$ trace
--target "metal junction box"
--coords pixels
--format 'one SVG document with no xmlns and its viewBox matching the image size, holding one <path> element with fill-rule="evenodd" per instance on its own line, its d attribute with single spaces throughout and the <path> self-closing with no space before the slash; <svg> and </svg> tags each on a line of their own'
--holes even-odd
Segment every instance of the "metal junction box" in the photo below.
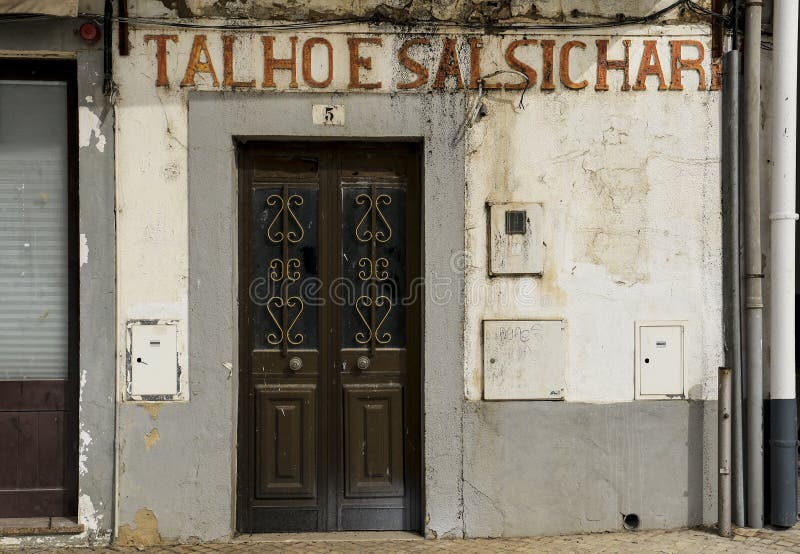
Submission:
<svg viewBox="0 0 800 554">
<path fill-rule="evenodd" d="M 635 376 L 635 399 L 664 399 L 685 398 L 685 345 L 684 338 L 686 321 L 648 321 L 636 323 L 635 340 L 636 361 Z"/>
<path fill-rule="evenodd" d="M 564 341 L 565 325 L 564 320 L 484 320 L 483 325 L 484 353 L 484 400 L 560 400 L 564 398 L 565 380 L 565 345 Z"/>
<path fill-rule="evenodd" d="M 541 204 L 512 202 L 514 203 L 490 203 L 490 275 L 542 274 L 544 265 L 544 244 L 542 234 L 542 226 L 543 209 Z"/>
<path fill-rule="evenodd" d="M 128 338 L 126 389 L 126 400 L 153 401 L 177 400 L 180 395 L 180 368 L 178 362 L 177 322 L 151 321 L 130 321 L 128 325 Z"/>
</svg>

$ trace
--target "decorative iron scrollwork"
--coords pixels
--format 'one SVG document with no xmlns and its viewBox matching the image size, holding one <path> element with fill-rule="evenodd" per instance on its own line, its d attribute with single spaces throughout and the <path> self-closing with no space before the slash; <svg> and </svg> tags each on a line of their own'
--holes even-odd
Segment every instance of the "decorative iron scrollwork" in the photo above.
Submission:
<svg viewBox="0 0 800 554">
<path fill-rule="evenodd" d="M 269 261 L 270 275 L 270 279 L 276 282 L 287 280 L 292 282 L 297 281 L 300 277 L 300 260 L 297 258 L 290 258 L 284 265 L 284 261 L 276 258 Z"/>
<path fill-rule="evenodd" d="M 380 330 L 392 309 L 391 301 L 388 297 L 381 295 L 373 299 L 367 296 L 360 296 L 355 303 L 355 308 L 359 317 L 366 328 L 366 331 L 360 331 L 355 334 L 355 340 L 360 344 L 365 344 L 377 342 L 379 344 L 387 344 L 391 339 L 391 334 Z M 376 308 L 383 308 L 385 305 L 386 309 L 379 321 L 374 325 L 368 322 L 360 307 L 370 308 L 371 321 L 376 321 Z"/>
<path fill-rule="evenodd" d="M 392 235 L 392 228 L 380 208 L 381 204 L 387 206 L 391 204 L 391 197 L 387 194 L 380 194 L 376 196 L 373 189 L 373 194 L 369 195 L 363 193 L 358 195 L 355 199 L 356 205 L 368 205 L 367 209 L 358 223 L 356 227 L 355 234 L 357 240 L 363 243 L 369 242 L 373 239 L 378 242 L 384 244 L 389 241 Z M 370 215 L 372 215 L 370 229 L 363 229 L 366 220 Z"/>
<path fill-rule="evenodd" d="M 388 259 L 384 257 L 380 257 L 373 261 L 369 258 L 363 257 L 358 260 L 358 267 L 366 268 L 358 272 L 358 277 L 363 281 L 376 280 L 380 281 L 388 279 L 388 271 L 389 263 Z"/>
<path fill-rule="evenodd" d="M 288 284 L 301 279 L 301 262 L 297 257 L 289 257 L 289 246 L 300 242 L 304 236 L 304 229 L 292 208 L 303 205 L 303 198 L 298 194 L 289 195 L 288 186 L 284 184 L 282 194 L 272 194 L 266 198 L 266 209 L 278 207 L 267 228 L 266 237 L 271 243 L 281 245 L 281 257 L 271 259 L 268 264 L 270 279 L 279 285 L 279 294 L 268 299 L 266 305 L 266 310 L 276 329 L 267 333 L 265 337 L 269 344 L 275 346 L 280 345 L 285 356 L 289 345 L 296 346 L 302 344 L 305 338 L 303 334 L 293 330 L 301 316 L 305 306 L 303 300 L 298 296 L 290 296 Z"/>
<path fill-rule="evenodd" d="M 267 302 L 267 311 L 270 317 L 277 328 L 277 332 L 271 332 L 266 335 L 267 342 L 272 345 L 276 345 L 288 343 L 294 346 L 301 344 L 305 337 L 300 333 L 293 333 L 293 328 L 302 314 L 304 307 L 303 301 L 297 296 L 291 296 L 286 299 L 279 297 L 270 298 Z M 272 310 L 273 307 L 281 310 L 283 322 L 288 320 L 286 316 L 290 310 L 296 310 L 296 313 L 289 323 L 282 325 Z"/>
<path fill-rule="evenodd" d="M 273 194 L 268 197 L 266 201 L 267 206 L 271 207 L 278 205 L 279 209 L 269 224 L 267 231 L 267 238 L 274 243 L 280 243 L 286 240 L 290 243 L 298 243 L 304 237 L 304 230 L 292 209 L 292 205 L 300 207 L 303 203 L 302 195 L 294 194 L 290 196 L 286 194 L 282 195 Z M 282 230 L 275 231 L 273 229 L 283 214 Z M 295 229 L 289 229 L 289 225 L 294 225 Z"/>
<path fill-rule="evenodd" d="M 367 294 L 357 298 L 354 307 L 357 315 L 365 329 L 355 332 L 354 339 L 358 344 L 369 345 L 370 351 L 374 352 L 376 346 L 389 343 L 392 338 L 391 333 L 381 329 L 392 310 L 392 304 L 390 298 L 379 293 L 379 283 L 389 278 L 389 261 L 387 257 L 377 255 L 378 244 L 385 245 L 392 237 L 392 227 L 382 210 L 382 206 L 389 206 L 393 199 L 386 193 L 377 193 L 375 184 L 372 184 L 370 194 L 362 193 L 355 197 L 355 206 L 367 206 L 355 229 L 355 237 L 358 242 L 370 244 L 370 257 L 360 257 L 357 264 L 361 269 L 357 274 L 359 279 L 367 284 Z"/>
</svg>

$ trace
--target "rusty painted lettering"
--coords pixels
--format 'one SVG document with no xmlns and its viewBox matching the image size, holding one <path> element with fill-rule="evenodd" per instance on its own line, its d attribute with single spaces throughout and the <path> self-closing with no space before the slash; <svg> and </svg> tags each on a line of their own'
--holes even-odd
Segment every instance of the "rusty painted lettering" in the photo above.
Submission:
<svg viewBox="0 0 800 554">
<path fill-rule="evenodd" d="M 291 50 L 291 54 L 289 58 L 281 59 L 274 58 L 274 47 L 275 37 L 271 36 L 263 36 L 262 40 L 264 47 L 264 78 L 262 86 L 265 88 L 275 88 L 274 73 L 275 69 L 287 70 L 291 70 L 290 88 L 298 88 L 296 72 L 296 46 L 298 38 L 295 36 L 290 37 Z"/>
<path fill-rule="evenodd" d="M 639 70 L 635 84 L 632 88 L 633 90 L 642 91 L 646 90 L 646 76 L 653 75 L 657 76 L 659 81 L 658 90 L 667 90 L 667 88 L 657 49 L 657 40 L 645 40 L 643 53 Z"/>
<path fill-rule="evenodd" d="M 333 49 L 331 43 L 324 38 L 319 37 L 315 37 L 305 41 L 302 51 L 302 69 L 303 79 L 307 85 L 313 88 L 325 88 L 332 82 L 333 76 Z M 328 73 L 326 78 L 322 81 L 315 80 L 312 75 L 311 52 L 315 45 L 321 45 L 327 49 L 327 57 Z"/>
<path fill-rule="evenodd" d="M 425 38 L 418 38 L 404 41 L 398 51 L 398 59 L 403 66 L 417 76 L 415 80 L 408 82 L 399 82 L 396 87 L 401 90 L 414 89 L 420 87 L 427 83 L 429 75 L 428 70 L 420 63 L 409 55 L 409 51 L 413 46 L 429 45 L 430 41 Z"/>
<path fill-rule="evenodd" d="M 535 86 L 537 79 L 537 74 L 534 68 L 518 59 L 515 55 L 516 49 L 521 46 L 530 46 L 538 44 L 538 40 L 532 39 L 513 40 L 508 46 L 505 52 L 505 60 L 509 67 L 526 75 L 529 82 L 513 83 L 505 83 L 504 88 L 507 90 L 517 90 L 526 88 L 528 86 Z"/>
<path fill-rule="evenodd" d="M 181 83 L 181 87 L 194 86 L 196 73 L 206 73 L 211 76 L 214 87 L 218 87 L 219 84 L 208 49 L 206 41 L 206 35 L 195 35 L 184 77 Z M 202 56 L 205 60 L 200 60 Z"/>
<path fill-rule="evenodd" d="M 248 81 L 236 81 L 234 77 L 234 59 L 233 50 L 235 37 L 231 35 L 223 35 L 223 86 L 235 88 L 254 88 L 256 83 L 255 79 Z"/>
<path fill-rule="evenodd" d="M 442 90 L 445 88 L 445 84 L 447 77 L 456 77 L 456 89 L 463 89 L 464 87 L 456 49 L 456 39 L 449 37 L 445 37 L 443 43 L 443 48 L 437 73 L 432 88 Z"/>
<path fill-rule="evenodd" d="M 382 46 L 382 39 L 375 37 L 352 37 L 347 39 L 350 57 L 350 79 L 348 88 L 353 89 L 379 89 L 383 86 L 381 82 L 377 82 L 365 83 L 360 81 L 360 68 L 368 70 L 372 69 L 372 57 L 361 57 L 359 48 L 361 44 L 369 44 L 378 46 Z"/>
<path fill-rule="evenodd" d="M 619 70 L 623 71 L 623 83 L 620 90 L 627 91 L 631 88 L 629 82 L 630 48 L 631 40 L 625 39 L 622 41 L 624 49 L 623 59 L 619 60 L 608 60 L 608 45 L 609 41 L 605 39 L 596 40 L 597 52 L 597 78 L 595 88 L 598 91 L 608 91 L 609 89 L 607 82 L 607 70 Z"/>
<path fill-rule="evenodd" d="M 578 47 L 582 49 L 586 49 L 586 44 L 580 41 L 574 40 L 566 43 L 562 46 L 560 53 L 559 71 L 561 83 L 566 87 L 573 90 L 579 90 L 587 87 L 589 82 L 585 79 L 579 82 L 572 81 L 570 74 L 570 52 L 574 47 Z"/>
<path fill-rule="evenodd" d="M 473 89 L 477 89 L 481 80 L 480 54 L 483 47 L 483 43 L 479 37 L 469 37 L 468 42 L 470 49 L 470 81 L 469 88 Z M 482 89 L 498 89 L 502 88 L 502 84 L 498 83 L 489 84 L 491 83 L 482 82 Z"/>
<path fill-rule="evenodd" d="M 555 90 L 554 75 L 554 51 L 555 41 L 548 39 L 541 41 L 543 55 L 542 80 L 541 90 L 550 91 Z"/>
<path fill-rule="evenodd" d="M 169 87 L 169 82 L 167 74 L 167 41 L 178 42 L 178 35 L 148 35 L 144 36 L 145 44 L 155 40 L 157 47 L 156 51 L 157 69 L 157 73 L 156 86 L 165 87 Z"/>
<path fill-rule="evenodd" d="M 671 49 L 671 83 L 669 89 L 679 91 L 683 90 L 682 79 L 682 71 L 687 70 L 693 70 L 697 71 L 699 78 L 699 83 L 698 90 L 702 91 L 706 90 L 705 77 L 705 72 L 702 63 L 704 59 L 704 47 L 701 42 L 694 40 L 676 40 L 669 42 Z M 695 47 L 698 53 L 698 57 L 694 59 L 684 59 L 682 56 L 682 46 L 688 46 Z"/>
</svg>

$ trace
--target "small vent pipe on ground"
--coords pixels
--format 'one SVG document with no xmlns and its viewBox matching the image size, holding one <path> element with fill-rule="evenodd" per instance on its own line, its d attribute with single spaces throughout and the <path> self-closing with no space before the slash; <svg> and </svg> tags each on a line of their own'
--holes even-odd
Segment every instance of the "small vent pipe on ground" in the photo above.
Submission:
<svg viewBox="0 0 800 554">
<path fill-rule="evenodd" d="M 720 535 L 724 537 L 731 536 L 731 413 L 732 387 L 731 379 L 732 373 L 730 369 L 720 367 L 718 381 L 718 530 Z"/>
</svg>

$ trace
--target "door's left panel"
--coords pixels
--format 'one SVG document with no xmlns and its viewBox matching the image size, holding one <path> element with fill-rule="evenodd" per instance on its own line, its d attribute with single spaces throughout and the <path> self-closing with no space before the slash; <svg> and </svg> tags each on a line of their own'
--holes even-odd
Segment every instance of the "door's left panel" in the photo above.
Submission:
<svg viewBox="0 0 800 554">
<path fill-rule="evenodd" d="M 300 531 L 319 531 L 325 516 L 325 466 L 319 461 L 325 459 L 324 419 L 321 415 L 324 381 L 323 377 L 324 307 L 320 301 L 320 284 L 328 262 L 320 247 L 322 160 L 319 154 L 302 148 L 276 144 L 274 148 L 242 148 L 240 152 L 239 244 L 240 378 L 237 507 L 237 530 L 241 532 Z"/>
<path fill-rule="evenodd" d="M 76 516 L 77 512 L 77 367 L 78 341 L 77 184 L 76 67 L 74 61 L 0 60 L 0 454 L 0 517 Z"/>
</svg>

